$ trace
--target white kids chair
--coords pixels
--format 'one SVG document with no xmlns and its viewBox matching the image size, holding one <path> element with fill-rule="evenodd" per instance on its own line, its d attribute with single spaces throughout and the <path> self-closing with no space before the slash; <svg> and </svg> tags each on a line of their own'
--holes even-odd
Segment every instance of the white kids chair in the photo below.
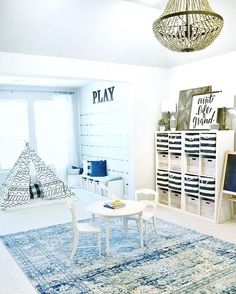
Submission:
<svg viewBox="0 0 236 294">
<path fill-rule="evenodd" d="M 77 222 L 77 218 L 76 207 L 74 202 L 71 198 L 67 200 L 67 205 L 69 208 L 71 212 L 72 216 L 73 238 L 72 251 L 70 257 L 71 261 L 72 260 L 78 248 L 98 247 L 99 255 L 100 257 L 101 251 L 101 229 L 91 225 L 88 223 L 79 223 Z M 97 236 L 97 245 L 86 246 L 82 246 L 78 247 L 79 241 L 80 233 L 89 233 L 96 234 Z"/>
<path fill-rule="evenodd" d="M 135 191 L 135 200 L 137 201 L 141 201 L 145 206 L 145 208 L 142 214 L 141 218 L 145 226 L 144 228 L 146 243 L 147 245 L 147 223 L 151 220 L 153 224 L 155 233 L 157 234 L 156 215 L 157 200 L 158 194 L 157 192 L 151 189 L 140 189 Z M 139 219 L 138 215 L 131 215 L 133 216 L 129 216 L 124 219 L 124 228 L 126 236 L 127 236 L 129 228 L 127 223 L 131 220 L 137 221 L 136 222 L 136 224 L 139 231 Z"/>
</svg>

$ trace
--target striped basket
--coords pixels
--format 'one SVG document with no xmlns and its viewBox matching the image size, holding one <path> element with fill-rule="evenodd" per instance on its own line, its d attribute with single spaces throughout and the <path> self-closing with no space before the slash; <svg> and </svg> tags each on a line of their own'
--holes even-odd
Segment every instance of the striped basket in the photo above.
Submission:
<svg viewBox="0 0 236 294">
<path fill-rule="evenodd" d="M 169 172 L 169 189 L 176 191 L 181 191 L 181 173 L 175 172 Z"/>
<path fill-rule="evenodd" d="M 214 154 L 216 153 L 216 134 L 202 133 L 201 135 L 200 142 L 201 140 L 200 149 L 201 153 Z"/>
<path fill-rule="evenodd" d="M 169 150 L 174 152 L 178 152 L 179 150 L 181 153 L 181 134 L 179 133 L 175 133 L 177 134 L 170 134 L 169 137 Z"/>
<path fill-rule="evenodd" d="M 162 170 L 158 169 L 160 170 L 157 170 L 157 186 L 161 188 L 168 188 L 168 171 Z"/>
<path fill-rule="evenodd" d="M 200 186 L 200 194 L 201 196 L 210 197 L 215 197 L 215 180 L 214 178 L 206 177 L 200 177 L 200 183 L 199 188 Z"/>
<path fill-rule="evenodd" d="M 157 134 L 156 139 L 156 150 L 159 151 L 168 151 L 168 133 L 164 134 L 166 133 L 159 133 L 161 134 Z"/>
<path fill-rule="evenodd" d="M 185 174 L 184 181 L 185 193 L 194 194 L 198 194 L 199 190 L 199 177 L 195 175 Z"/>
<path fill-rule="evenodd" d="M 188 153 L 199 153 L 199 144 L 200 140 L 199 137 L 199 133 L 186 133 L 185 138 L 185 152 Z"/>
</svg>

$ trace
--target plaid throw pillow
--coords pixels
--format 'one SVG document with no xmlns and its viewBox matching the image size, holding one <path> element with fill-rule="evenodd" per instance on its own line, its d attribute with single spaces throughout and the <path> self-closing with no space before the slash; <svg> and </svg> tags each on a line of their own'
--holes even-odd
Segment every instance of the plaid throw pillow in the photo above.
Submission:
<svg viewBox="0 0 236 294">
<path fill-rule="evenodd" d="M 30 199 L 43 198 L 44 196 L 42 187 L 41 183 L 34 183 L 36 184 L 31 184 L 30 187 Z"/>
</svg>

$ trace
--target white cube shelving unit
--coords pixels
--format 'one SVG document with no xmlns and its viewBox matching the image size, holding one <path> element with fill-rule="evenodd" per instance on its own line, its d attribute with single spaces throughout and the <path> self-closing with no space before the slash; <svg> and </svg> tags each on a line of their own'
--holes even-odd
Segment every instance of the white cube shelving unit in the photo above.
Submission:
<svg viewBox="0 0 236 294">
<path fill-rule="evenodd" d="M 221 181 L 225 152 L 234 150 L 234 130 L 224 131 L 190 131 L 175 131 L 155 132 L 156 168 L 156 189 L 159 193 L 159 204 L 167 206 L 171 208 L 178 209 L 184 212 L 194 214 L 216 222 L 218 203 L 221 186 Z M 225 217 L 229 217 L 229 207 L 227 206 L 224 213 Z"/>
</svg>

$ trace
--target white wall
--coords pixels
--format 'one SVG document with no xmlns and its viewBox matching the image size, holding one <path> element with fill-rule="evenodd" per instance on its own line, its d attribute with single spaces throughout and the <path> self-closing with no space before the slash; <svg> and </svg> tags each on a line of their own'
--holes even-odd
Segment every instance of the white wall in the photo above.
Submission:
<svg viewBox="0 0 236 294">
<path fill-rule="evenodd" d="M 120 177 L 124 180 L 124 192 L 127 196 L 129 193 L 130 175 L 131 165 L 129 158 L 130 152 L 130 146 L 131 120 L 132 113 L 129 113 L 129 109 L 130 99 L 127 84 L 120 82 L 94 82 L 79 89 L 79 105 L 80 127 L 80 160 L 81 164 L 85 160 L 106 160 L 108 175 L 112 175 Z M 104 97 L 104 90 L 107 93 L 108 101 L 99 102 L 97 96 L 94 103 L 93 93 L 97 93 L 98 89 L 100 92 L 100 98 Z M 109 89 L 113 89 L 112 94 L 112 101 L 109 91 Z"/>
<path fill-rule="evenodd" d="M 225 102 L 228 103 L 231 98 L 231 102 L 236 92 L 235 72 L 236 66 L 236 51 L 230 53 L 210 58 L 180 66 L 169 69 L 168 74 L 168 81 L 169 97 L 178 101 L 179 90 L 195 88 L 203 86 L 212 85 L 213 90 L 222 90 L 225 98 Z"/>
<path fill-rule="evenodd" d="M 185 65 L 169 69 L 168 74 L 168 81 L 169 97 L 173 99 L 178 102 L 179 91 L 181 90 L 194 88 L 211 85 L 213 90 L 213 91 L 222 90 L 222 97 L 224 100 L 223 102 L 225 107 L 231 107 L 236 106 L 234 101 L 236 97 L 236 82 L 235 78 L 236 60 L 236 51 L 229 53 Z M 228 126 L 236 131 L 236 118 L 232 118 L 234 119 L 228 121 Z M 235 149 L 236 147 L 236 141 L 235 143 Z"/>
<path fill-rule="evenodd" d="M 160 100 L 166 95 L 167 89 L 167 69 L 126 65 L 108 63 L 96 62 L 82 60 L 19 54 L 7 53 L 0 52 L 0 75 L 26 76 L 31 77 L 87 79 L 113 81 L 120 81 L 127 82 L 129 86 L 128 91 L 133 118 L 132 118 L 131 149 L 130 160 L 132 168 L 131 173 L 131 189 L 144 187 L 151 188 L 155 188 L 154 159 L 154 132 L 157 128 L 157 122 L 160 115 Z"/>
</svg>

